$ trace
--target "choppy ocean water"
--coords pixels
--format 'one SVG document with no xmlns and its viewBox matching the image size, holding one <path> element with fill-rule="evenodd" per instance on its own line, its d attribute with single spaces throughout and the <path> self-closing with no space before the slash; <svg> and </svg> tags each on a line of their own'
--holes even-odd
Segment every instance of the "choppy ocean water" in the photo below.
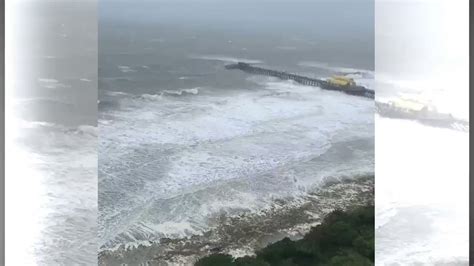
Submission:
<svg viewBox="0 0 474 266">
<path fill-rule="evenodd" d="M 248 212 L 256 212 L 270 205 L 276 198 L 297 197 L 304 194 L 323 183 L 325 178 L 355 176 L 373 173 L 373 126 L 374 104 L 371 100 L 299 85 L 292 82 L 257 76 L 246 76 L 236 72 L 229 72 L 224 75 L 237 75 L 245 81 L 231 89 L 214 86 L 199 86 L 160 90 L 158 84 L 155 92 L 138 93 L 131 89 L 127 91 L 114 91 L 110 89 L 101 92 L 99 130 L 99 219 L 100 245 L 102 249 L 113 249 L 121 245 L 130 246 L 158 241 L 162 238 L 179 238 L 202 234 L 212 226 L 208 219 L 222 211 L 231 215 Z M 217 60 L 211 59 L 218 74 L 229 59 Z M 140 75 L 140 71 L 149 72 L 153 67 L 131 67 L 133 75 Z M 370 85 L 371 73 L 367 72 L 362 76 L 354 76 Z M 176 73 L 176 79 L 183 77 L 191 73 Z M 209 57 L 197 59 L 208 65 Z M 116 68 L 123 73 L 125 68 L 118 64 Z M 325 156 L 330 150 L 331 156 Z M 133 77 L 128 83 L 133 84 Z"/>
<path fill-rule="evenodd" d="M 200 23 L 178 22 L 171 14 L 182 11 L 180 4 L 169 4 L 150 9 L 159 13 L 149 14 L 139 7 L 126 11 L 104 2 L 101 11 L 99 46 L 99 215 L 98 220 L 100 254 L 141 245 L 161 248 L 163 239 L 175 241 L 191 237 L 198 237 L 222 226 L 219 217 L 253 216 L 272 209 L 279 200 L 287 201 L 289 209 L 294 211 L 329 179 L 347 178 L 352 179 L 362 176 L 372 176 L 374 172 L 374 101 L 367 99 L 300 85 L 292 82 L 226 70 L 224 66 L 232 62 L 242 61 L 319 78 L 340 74 L 351 76 L 360 84 L 373 88 L 373 34 L 370 20 L 359 19 L 355 30 L 342 37 L 334 37 L 329 29 L 322 30 L 320 36 L 301 24 L 304 19 L 289 22 L 290 27 L 301 27 L 283 36 L 265 22 L 251 30 L 245 21 L 240 26 L 222 17 L 222 23 L 205 24 L 215 16 L 203 18 Z M 186 20 L 194 21 L 205 13 L 229 10 L 229 6 L 201 5 L 191 14 L 184 16 Z M 131 260 L 145 261 L 154 254 L 139 248 Z M 274 5 L 275 12 L 295 12 L 294 7 Z M 341 47 L 339 38 L 351 40 L 351 47 Z M 335 13 L 338 7 L 327 4 L 323 8 Z M 305 19 L 313 19 L 315 14 L 304 13 Z M 329 16 L 322 15 L 319 19 L 329 21 Z M 130 21 L 131 14 L 140 19 Z M 256 233 L 254 241 L 263 236 Z M 235 225 L 236 233 L 242 225 Z"/>
</svg>

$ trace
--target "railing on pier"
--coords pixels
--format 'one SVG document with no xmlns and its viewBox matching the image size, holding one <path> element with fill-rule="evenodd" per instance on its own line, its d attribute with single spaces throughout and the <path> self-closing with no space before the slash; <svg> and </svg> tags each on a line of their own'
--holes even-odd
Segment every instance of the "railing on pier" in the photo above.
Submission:
<svg viewBox="0 0 474 266">
<path fill-rule="evenodd" d="M 226 66 L 226 68 L 231 69 L 239 69 L 246 72 L 254 74 L 262 75 L 271 76 L 286 80 L 293 80 L 298 83 L 305 85 L 314 86 L 320 86 L 326 83 L 326 81 L 311 78 L 294 74 L 283 72 L 285 71 L 279 71 L 253 66 L 247 63 L 237 62 L 239 63 Z"/>
<path fill-rule="evenodd" d="M 292 80 L 298 83 L 305 85 L 312 86 L 316 86 L 326 90 L 332 90 L 339 91 L 343 92 L 347 94 L 369 98 L 374 99 L 374 91 L 361 86 L 344 86 L 344 87 L 332 85 L 324 80 L 316 79 L 303 76 L 282 71 L 278 71 L 259 67 L 248 64 L 248 63 L 239 62 L 237 63 L 224 66 L 228 69 L 238 69 L 248 73 L 276 77 L 285 80 Z"/>
</svg>

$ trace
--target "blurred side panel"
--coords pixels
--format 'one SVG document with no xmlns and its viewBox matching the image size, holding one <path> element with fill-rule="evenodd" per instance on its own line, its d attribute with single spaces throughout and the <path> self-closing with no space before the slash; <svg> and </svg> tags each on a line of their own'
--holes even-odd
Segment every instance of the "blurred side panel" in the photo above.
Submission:
<svg viewBox="0 0 474 266">
<path fill-rule="evenodd" d="M 6 93 L 6 181 L 6 265 L 93 265 L 97 263 L 97 123 L 97 1 L 65 1 L 7 0 L 6 7 Z"/>
<path fill-rule="evenodd" d="M 5 67 L 5 28 L 4 26 L 0 29 L 0 33 L 2 41 L 0 45 L 1 52 L 0 53 L 0 78 L 1 82 L 0 87 L 0 107 L 2 114 L 0 118 L 0 135 L 2 139 L 1 143 L 0 158 L 0 167 L 1 171 L 0 178 L 0 189 L 1 193 L 0 202 L 0 212 L 3 216 L 0 220 L 0 264 L 5 264 L 5 198 L 5 184 L 4 180 L 5 174 L 5 167 L 4 163 L 5 147 L 4 137 L 5 129 L 4 111 L 5 103 L 4 93 L 5 89 L 5 71 L 4 73 Z M 1 21 L 2 25 L 5 25 L 5 5 L 3 1 L 0 5 Z"/>
<path fill-rule="evenodd" d="M 375 70 L 377 111 L 376 118 L 376 161 L 376 265 L 468 265 L 469 243 L 469 101 L 469 40 L 469 0 L 443 1 L 394 1 L 376 0 L 375 11 Z"/>
</svg>

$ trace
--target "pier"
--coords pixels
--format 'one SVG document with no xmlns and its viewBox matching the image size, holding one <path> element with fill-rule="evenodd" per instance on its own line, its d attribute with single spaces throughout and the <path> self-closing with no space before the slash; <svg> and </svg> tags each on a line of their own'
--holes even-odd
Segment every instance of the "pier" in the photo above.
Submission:
<svg viewBox="0 0 474 266">
<path fill-rule="evenodd" d="M 324 80 L 312 78 L 291 73 L 258 67 L 243 62 L 239 62 L 235 64 L 225 65 L 226 69 L 236 69 L 252 74 L 269 76 L 278 78 L 284 80 L 292 80 L 300 84 L 310 86 L 320 87 L 321 89 L 339 91 L 343 92 L 347 94 L 369 98 L 374 99 L 374 91 L 358 85 L 352 86 L 337 86 L 330 83 Z"/>
</svg>

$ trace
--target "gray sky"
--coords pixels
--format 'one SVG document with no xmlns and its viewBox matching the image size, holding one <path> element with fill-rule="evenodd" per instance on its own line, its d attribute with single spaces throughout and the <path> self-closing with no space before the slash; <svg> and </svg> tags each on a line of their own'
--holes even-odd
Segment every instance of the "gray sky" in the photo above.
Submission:
<svg viewBox="0 0 474 266">
<path fill-rule="evenodd" d="M 137 23 L 170 25 L 209 28 L 221 27 L 221 29 L 259 31 L 268 32 L 275 31 L 279 32 L 296 30 L 310 34 L 316 33 L 320 35 L 328 34 L 333 36 L 334 33 L 357 36 L 363 36 L 373 42 L 374 23 L 374 0 L 338 0 L 334 1 L 284 0 L 271 1 L 267 0 L 252 1 L 248 0 L 180 0 L 176 1 L 164 0 L 141 0 L 137 1 L 123 0 L 119 1 L 101 0 L 99 4 L 99 15 L 102 22 L 114 20 L 130 23 Z"/>
</svg>

